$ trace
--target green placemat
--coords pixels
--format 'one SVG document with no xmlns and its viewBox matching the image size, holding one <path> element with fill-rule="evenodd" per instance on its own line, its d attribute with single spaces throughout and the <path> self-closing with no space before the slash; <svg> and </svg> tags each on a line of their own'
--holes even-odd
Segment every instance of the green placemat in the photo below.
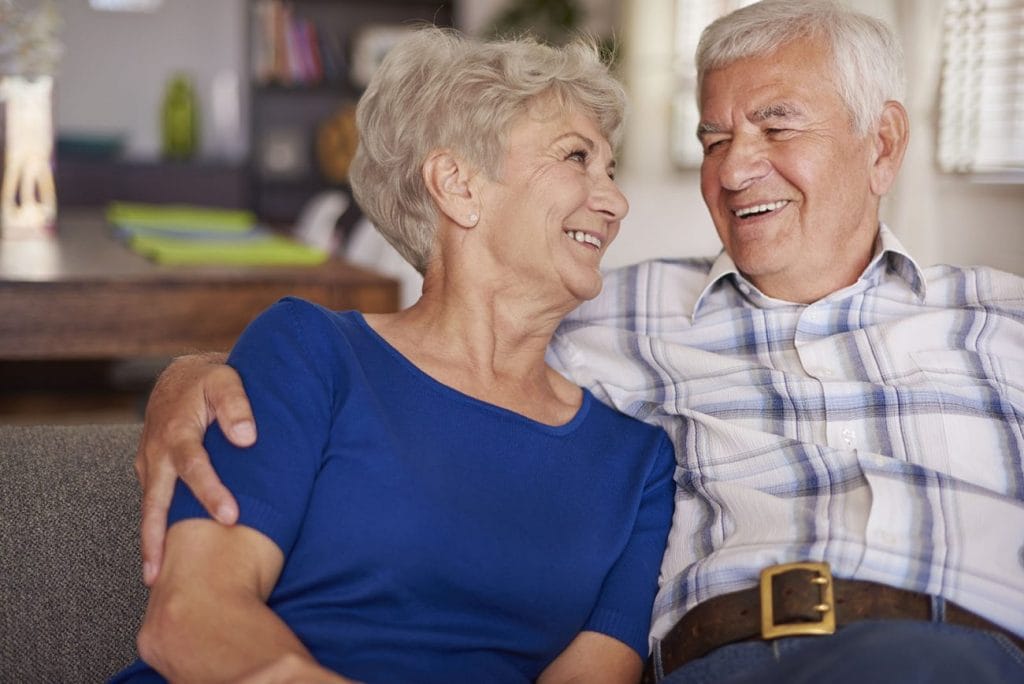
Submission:
<svg viewBox="0 0 1024 684">
<path fill-rule="evenodd" d="M 256 224 L 256 216 L 251 211 L 180 204 L 154 204 L 114 202 L 107 207 L 107 220 L 116 226 L 127 226 L 152 229 L 167 229 L 177 231 L 213 231 L 235 233 L 250 231 Z"/>
<path fill-rule="evenodd" d="M 310 266 L 324 263 L 329 257 L 328 253 L 281 236 L 269 236 L 257 240 L 237 241 L 223 241 L 211 240 L 193 241 L 149 235 L 139 235 L 129 239 L 129 246 L 135 251 L 159 264 L 170 265 L 293 265 Z"/>
</svg>

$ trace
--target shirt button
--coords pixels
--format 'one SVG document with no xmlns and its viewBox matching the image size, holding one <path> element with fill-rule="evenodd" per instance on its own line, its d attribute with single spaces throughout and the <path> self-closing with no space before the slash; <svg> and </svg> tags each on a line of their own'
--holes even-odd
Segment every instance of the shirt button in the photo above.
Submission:
<svg viewBox="0 0 1024 684">
<path fill-rule="evenodd" d="M 856 434 L 854 430 L 850 428 L 844 428 L 841 432 L 842 439 L 846 446 L 851 448 L 855 445 L 856 441 Z"/>
</svg>

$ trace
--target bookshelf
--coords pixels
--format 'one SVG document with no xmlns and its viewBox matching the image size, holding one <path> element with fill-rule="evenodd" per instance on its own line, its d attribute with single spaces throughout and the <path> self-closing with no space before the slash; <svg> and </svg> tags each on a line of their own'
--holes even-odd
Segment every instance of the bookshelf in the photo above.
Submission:
<svg viewBox="0 0 1024 684">
<path fill-rule="evenodd" d="M 327 188 L 349 192 L 345 180 L 347 162 L 355 143 L 353 109 L 375 64 L 400 32 L 424 21 L 444 26 L 453 26 L 454 2 L 439 0 L 248 0 L 247 36 L 251 141 L 249 171 L 253 209 L 262 220 L 283 225 L 293 222 L 307 201 Z M 341 220 L 348 226 L 355 220 L 352 210 Z"/>
</svg>

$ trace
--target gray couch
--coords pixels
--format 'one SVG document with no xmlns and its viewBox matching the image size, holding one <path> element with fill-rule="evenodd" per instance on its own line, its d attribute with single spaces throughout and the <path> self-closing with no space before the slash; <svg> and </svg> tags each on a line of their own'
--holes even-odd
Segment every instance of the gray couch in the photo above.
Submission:
<svg viewBox="0 0 1024 684">
<path fill-rule="evenodd" d="M 0 682 L 100 683 L 135 659 L 134 638 L 145 607 L 146 590 L 141 580 L 141 560 L 138 546 L 139 490 L 131 467 L 141 427 L 137 425 L 98 426 L 0 426 Z"/>
</svg>

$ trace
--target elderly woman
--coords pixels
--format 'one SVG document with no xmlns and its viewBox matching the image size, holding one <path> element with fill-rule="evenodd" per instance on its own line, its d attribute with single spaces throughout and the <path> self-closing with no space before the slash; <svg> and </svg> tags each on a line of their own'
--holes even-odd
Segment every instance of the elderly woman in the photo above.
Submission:
<svg viewBox="0 0 1024 684">
<path fill-rule="evenodd" d="M 238 499 L 240 525 L 222 526 L 208 519 L 199 500 L 179 484 L 170 513 L 165 555 L 138 641 L 142 659 L 122 677 L 163 675 L 176 680 L 303 680 L 401 682 L 637 681 L 646 654 L 650 613 L 672 508 L 672 449 L 664 432 L 612 411 L 545 365 L 545 347 L 563 315 L 601 290 L 600 261 L 628 207 L 612 176 L 625 97 L 592 48 L 581 43 L 559 50 L 528 41 L 478 43 L 439 29 L 422 29 L 392 48 L 358 105 L 359 148 L 350 174 L 360 206 L 393 245 L 424 275 L 423 296 L 409 309 L 388 316 L 332 311 L 293 298 L 277 303 L 248 327 L 228 359 L 242 377 L 262 432 L 254 447 L 238 450 L 215 425 L 205 441 L 217 472 Z"/>
</svg>

